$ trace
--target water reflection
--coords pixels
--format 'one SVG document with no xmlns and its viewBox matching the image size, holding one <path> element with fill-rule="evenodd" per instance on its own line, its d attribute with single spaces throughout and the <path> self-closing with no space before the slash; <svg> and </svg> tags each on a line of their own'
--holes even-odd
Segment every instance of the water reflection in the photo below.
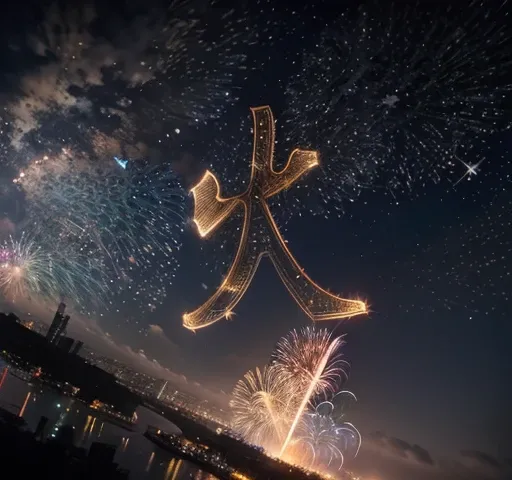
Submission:
<svg viewBox="0 0 512 480">
<path fill-rule="evenodd" d="M 130 470 L 130 480 L 142 479 L 147 480 L 215 480 L 216 477 L 201 471 L 191 463 L 175 458 L 169 453 L 158 448 L 142 435 L 149 424 L 166 431 L 177 433 L 179 429 L 165 419 L 142 407 L 137 410 L 138 421 L 136 431 L 128 431 L 97 418 L 81 401 L 61 396 L 56 392 L 27 382 L 13 375 L 12 369 L 4 375 L 4 365 L 0 365 L 0 407 L 22 416 L 31 430 L 35 430 L 42 416 L 48 419 L 43 432 L 43 438 L 53 437 L 61 425 L 73 425 L 75 444 L 80 447 L 89 448 L 93 442 L 98 441 L 115 445 L 117 449 L 115 460 L 120 467 Z"/>
</svg>

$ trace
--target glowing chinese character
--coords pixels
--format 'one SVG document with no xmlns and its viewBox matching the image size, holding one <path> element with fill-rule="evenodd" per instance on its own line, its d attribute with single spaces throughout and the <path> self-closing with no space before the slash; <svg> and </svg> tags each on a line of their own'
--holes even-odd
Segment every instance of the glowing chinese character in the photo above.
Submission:
<svg viewBox="0 0 512 480">
<path fill-rule="evenodd" d="M 260 259 L 266 255 L 270 257 L 281 279 L 294 299 L 308 316 L 315 321 L 344 318 L 368 312 L 363 301 L 342 299 L 324 290 L 311 280 L 297 262 L 286 245 L 269 210 L 267 199 L 289 187 L 307 171 L 319 164 L 317 152 L 294 149 L 284 169 L 279 172 L 273 171 L 274 122 L 270 106 L 251 108 L 254 124 L 254 144 L 251 177 L 248 188 L 243 194 L 225 199 L 220 196 L 220 186 L 214 175 L 209 170 L 192 190 L 195 202 L 194 221 L 202 238 L 208 236 L 240 205 L 244 207 L 244 222 L 238 250 L 226 277 L 219 288 L 204 304 L 194 311 L 183 315 L 183 326 L 193 330 L 207 326 L 223 318 L 230 318 L 233 314 L 233 310 L 246 291 L 257 269 Z"/>
</svg>

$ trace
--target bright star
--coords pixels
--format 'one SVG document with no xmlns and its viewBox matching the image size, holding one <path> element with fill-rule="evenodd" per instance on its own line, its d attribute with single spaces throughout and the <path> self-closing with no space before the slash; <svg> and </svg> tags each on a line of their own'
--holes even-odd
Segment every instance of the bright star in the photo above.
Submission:
<svg viewBox="0 0 512 480">
<path fill-rule="evenodd" d="M 477 175 L 477 172 L 478 168 L 483 161 L 483 159 L 481 160 L 477 163 L 472 165 L 468 164 L 456 157 L 466 168 L 467 169 L 463 176 L 453 185 L 455 186 L 462 181 L 465 177 L 469 176 L 469 180 L 471 176 L 472 175 Z"/>
</svg>

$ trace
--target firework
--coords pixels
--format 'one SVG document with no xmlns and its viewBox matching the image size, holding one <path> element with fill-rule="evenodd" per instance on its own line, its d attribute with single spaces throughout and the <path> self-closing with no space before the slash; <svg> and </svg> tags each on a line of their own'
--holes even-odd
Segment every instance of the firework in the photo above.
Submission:
<svg viewBox="0 0 512 480">
<path fill-rule="evenodd" d="M 45 266 L 44 257 L 34 243 L 30 241 L 25 241 L 24 236 L 19 243 L 14 238 L 10 237 L 8 242 L 3 245 L 0 250 L 1 261 L 0 268 L 0 287 L 4 296 L 11 300 L 15 300 L 24 295 L 38 293 L 43 289 L 41 282 L 44 281 L 46 271 Z"/>
<path fill-rule="evenodd" d="M 325 145 L 324 180 L 331 185 L 337 185 L 337 189 L 311 188 L 306 193 L 318 193 L 327 213 L 340 208 L 344 199 L 353 199 L 364 189 L 377 183 L 392 190 L 406 188 L 432 180 L 439 181 L 452 172 L 454 181 L 462 175 L 457 157 L 466 156 L 469 165 L 474 157 L 487 152 L 489 135 L 508 127 L 507 112 L 512 86 L 507 76 L 512 62 L 510 58 L 511 30 L 504 22 L 509 7 L 507 0 L 490 6 L 484 2 L 473 1 L 466 9 L 456 11 L 448 4 L 430 6 L 395 4 L 387 9 L 377 2 L 346 10 L 335 22 L 335 27 L 326 28 L 313 49 L 306 52 L 301 70 L 288 86 L 289 116 L 286 129 L 293 143 Z"/>
<path fill-rule="evenodd" d="M 357 455 L 362 440 L 356 428 L 344 419 L 348 403 L 356 400 L 355 394 L 346 390 L 339 391 L 338 386 L 346 375 L 347 363 L 341 359 L 339 349 L 344 343 L 341 337 L 332 337 L 327 330 L 318 330 L 308 327 L 298 331 L 293 331 L 279 342 L 272 358 L 271 365 L 261 370 L 250 371 L 236 384 L 230 405 L 233 413 L 232 428 L 246 440 L 259 445 L 271 453 L 308 467 L 340 469 L 346 455 Z M 326 398 L 315 406 L 315 398 Z"/>
<path fill-rule="evenodd" d="M 358 401 L 353 392 L 347 390 L 343 390 L 336 393 L 329 401 L 325 402 L 327 409 L 324 413 L 321 409 L 323 405 L 322 403 L 317 406 L 317 411 L 324 414 L 329 415 L 338 423 L 344 419 L 347 411 L 351 405 Z"/>
<path fill-rule="evenodd" d="M 330 417 L 323 416 L 316 414 L 306 414 L 302 420 L 297 432 L 297 437 L 292 441 L 291 448 L 294 452 L 293 456 L 301 455 L 301 464 L 305 464 L 310 467 L 323 466 L 329 467 L 334 466 L 334 468 L 340 469 L 344 461 L 344 457 L 340 445 L 340 439 L 337 432 L 336 425 Z"/>
<path fill-rule="evenodd" d="M 275 368 L 267 367 L 261 370 L 249 371 L 235 386 L 230 404 L 233 414 L 233 428 L 247 440 L 253 443 L 265 446 L 270 449 L 283 441 L 287 426 L 293 412 L 293 394 L 288 383 L 280 376 Z"/>
<path fill-rule="evenodd" d="M 290 445 L 291 454 L 295 458 L 300 458 L 300 464 L 315 468 L 322 468 L 338 470 L 342 467 L 348 452 L 356 456 L 359 450 L 361 439 L 359 432 L 351 423 L 337 423 L 330 414 L 320 413 L 318 406 L 314 412 L 307 412 L 301 420 L 295 436 Z"/>
<path fill-rule="evenodd" d="M 280 375 L 293 385 L 293 390 L 297 392 L 305 392 L 311 384 L 317 373 L 319 365 L 326 359 L 325 364 L 315 382 L 312 395 L 320 395 L 329 396 L 338 390 L 341 383 L 347 378 L 348 362 L 342 358 L 340 350 L 345 343 L 342 337 L 333 337 L 327 329 L 318 329 L 308 326 L 298 331 L 294 330 L 286 337 L 282 338 L 278 343 L 274 355 L 274 363 Z"/>
<path fill-rule="evenodd" d="M 4 296 L 12 301 L 18 300 L 25 297 L 54 300 L 65 297 L 71 298 L 78 303 L 86 298 L 95 298 L 98 302 L 104 297 L 108 287 L 101 281 L 101 277 L 92 275 L 93 271 L 101 272 L 100 265 L 96 265 L 94 260 L 85 261 L 72 255 L 73 252 L 54 249 L 48 250 L 39 245 L 36 238 L 23 234 L 17 239 L 12 237 L 0 247 L 0 288 Z"/>
<path fill-rule="evenodd" d="M 174 276 L 177 265 L 176 255 L 180 247 L 179 237 L 183 227 L 184 194 L 176 178 L 168 166 L 152 166 L 145 162 L 130 162 L 124 171 L 115 164 L 97 165 L 85 158 L 73 155 L 69 150 L 64 150 L 60 155 L 46 156 L 33 162 L 15 181 L 25 194 L 28 204 L 28 223 L 45 245 L 52 245 L 55 250 L 73 251 L 71 258 L 78 259 L 72 271 L 80 264 L 87 270 L 92 260 L 101 262 L 102 267 L 113 283 L 113 290 L 128 288 L 133 294 L 136 301 L 146 308 L 153 308 L 165 297 L 166 289 Z"/>
</svg>

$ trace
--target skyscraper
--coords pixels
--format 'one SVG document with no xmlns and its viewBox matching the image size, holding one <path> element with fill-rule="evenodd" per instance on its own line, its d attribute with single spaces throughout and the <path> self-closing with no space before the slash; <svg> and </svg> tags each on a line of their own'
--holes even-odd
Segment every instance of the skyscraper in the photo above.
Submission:
<svg viewBox="0 0 512 480">
<path fill-rule="evenodd" d="M 76 341 L 76 342 L 72 348 L 71 351 L 71 353 L 77 355 L 82 347 L 83 346 L 83 342 L 81 341 Z"/>
<path fill-rule="evenodd" d="M 66 329 L 70 319 L 70 317 L 69 315 L 65 315 L 62 320 L 59 326 L 58 330 L 57 337 L 60 337 L 66 334 L 67 333 Z"/>
<path fill-rule="evenodd" d="M 64 336 L 60 336 L 58 340 L 58 347 L 67 353 L 70 353 L 72 347 L 74 343 L 74 339 L 70 337 Z"/>
<path fill-rule="evenodd" d="M 46 337 L 49 342 L 53 344 L 57 344 L 60 338 L 63 334 L 70 319 L 69 315 L 64 316 L 66 305 L 61 302 L 58 307 L 51 325 L 48 330 Z"/>
</svg>

